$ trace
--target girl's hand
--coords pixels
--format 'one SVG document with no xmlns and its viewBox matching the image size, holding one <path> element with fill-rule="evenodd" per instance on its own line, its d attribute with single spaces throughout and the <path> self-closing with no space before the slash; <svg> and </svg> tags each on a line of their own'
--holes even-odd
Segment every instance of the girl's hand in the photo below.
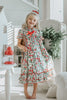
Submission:
<svg viewBox="0 0 67 100">
<path fill-rule="evenodd" d="M 43 36 L 41 36 L 40 39 L 43 40 L 44 40 Z"/>
<path fill-rule="evenodd" d="M 27 52 L 27 47 L 26 47 L 22 45 L 18 46 L 19 48 L 20 49 L 22 50 L 20 51 Z"/>
<path fill-rule="evenodd" d="M 24 46 L 23 49 L 24 52 L 27 52 L 27 47 Z"/>
<path fill-rule="evenodd" d="M 26 47 L 23 45 L 21 45 L 21 39 L 18 39 L 18 47 L 22 50 L 20 51 L 27 52 L 27 47 Z"/>
</svg>

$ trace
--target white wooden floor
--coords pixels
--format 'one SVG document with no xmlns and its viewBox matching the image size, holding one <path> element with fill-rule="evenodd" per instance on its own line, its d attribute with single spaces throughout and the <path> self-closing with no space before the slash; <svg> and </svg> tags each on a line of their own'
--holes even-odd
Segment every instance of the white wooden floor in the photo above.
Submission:
<svg viewBox="0 0 67 100">
<path fill-rule="evenodd" d="M 15 84 L 11 87 L 11 100 L 29 100 L 25 98 L 23 85 L 20 85 L 18 80 L 17 79 L 19 77 L 15 76 L 17 75 L 16 73 L 13 77 L 13 82 L 11 83 Z M 37 93 L 37 97 L 36 100 L 57 100 L 53 98 L 46 98 L 46 94 L 47 92 L 42 88 L 41 90 L 41 87 L 38 87 Z M 0 100 L 5 100 L 5 79 L 4 75 L 0 77 Z M 28 90 L 31 96 L 33 89 L 33 88 L 34 87 L 30 86 L 29 85 Z M 1 71 L 0 70 L 0 74 L 1 76 Z M 4 73 L 5 72 L 2 73 L 3 75 Z M 17 78 L 16 78 L 16 77 L 17 77 Z"/>
</svg>

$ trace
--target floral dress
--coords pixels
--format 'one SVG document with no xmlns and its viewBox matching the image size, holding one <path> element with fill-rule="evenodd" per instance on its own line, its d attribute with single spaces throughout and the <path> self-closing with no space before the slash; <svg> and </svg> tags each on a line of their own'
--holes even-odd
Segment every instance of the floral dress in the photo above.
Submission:
<svg viewBox="0 0 67 100">
<path fill-rule="evenodd" d="M 24 53 L 24 58 L 22 60 L 22 64 L 21 73 L 19 79 L 21 82 L 21 83 L 25 84 L 23 83 L 36 83 L 46 81 L 52 79 L 53 76 L 54 78 L 55 74 L 54 66 L 52 58 L 47 52 L 45 48 L 41 39 L 42 38 L 42 34 L 41 31 L 38 30 L 34 28 L 35 29 L 31 29 L 25 28 L 27 29 L 19 30 L 18 34 L 18 38 L 23 39 L 25 35 L 26 42 L 25 46 L 27 47 L 27 51 L 25 52 Z"/>
</svg>

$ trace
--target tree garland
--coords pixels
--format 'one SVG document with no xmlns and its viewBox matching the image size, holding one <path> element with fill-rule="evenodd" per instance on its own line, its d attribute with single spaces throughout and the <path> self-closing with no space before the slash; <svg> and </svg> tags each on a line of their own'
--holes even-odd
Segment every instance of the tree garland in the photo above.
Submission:
<svg viewBox="0 0 67 100">
<path fill-rule="evenodd" d="M 50 40 L 49 44 L 50 43 L 49 47 L 50 45 L 50 49 L 48 49 L 46 48 L 48 52 L 52 57 L 52 58 L 56 59 L 54 58 L 59 58 L 60 56 L 60 44 L 61 40 L 63 40 L 65 35 L 66 37 L 67 35 L 67 34 L 65 34 L 63 35 L 64 32 L 58 31 L 60 32 L 56 32 L 53 27 L 49 27 L 51 28 L 46 28 L 43 30 L 42 31 L 44 39 L 46 39 Z M 43 39 L 43 43 L 45 47 L 45 41 Z"/>
</svg>

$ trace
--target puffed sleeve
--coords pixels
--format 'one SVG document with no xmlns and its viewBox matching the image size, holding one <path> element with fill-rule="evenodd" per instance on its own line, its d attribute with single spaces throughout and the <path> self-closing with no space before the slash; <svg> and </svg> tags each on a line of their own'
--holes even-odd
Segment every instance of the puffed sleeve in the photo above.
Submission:
<svg viewBox="0 0 67 100">
<path fill-rule="evenodd" d="M 17 39 L 22 39 L 23 37 L 23 31 L 20 29 L 18 33 Z"/>
</svg>

